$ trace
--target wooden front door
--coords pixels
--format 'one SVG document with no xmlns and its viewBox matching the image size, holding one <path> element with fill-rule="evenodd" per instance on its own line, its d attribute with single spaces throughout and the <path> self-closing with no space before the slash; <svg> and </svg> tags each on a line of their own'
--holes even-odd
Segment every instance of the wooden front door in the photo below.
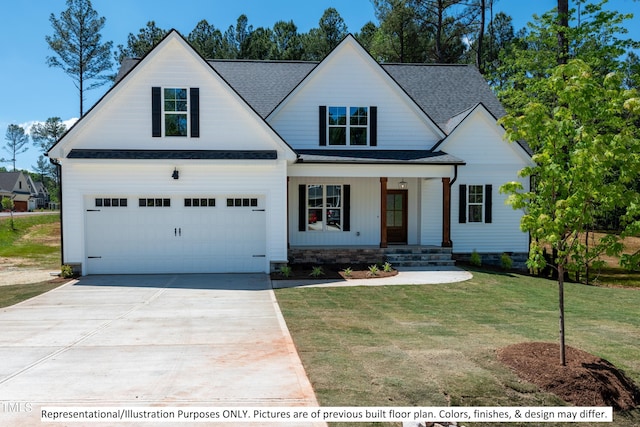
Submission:
<svg viewBox="0 0 640 427">
<path fill-rule="evenodd" d="M 387 244 L 407 244 L 407 190 L 387 190 L 386 210 L 387 236 Z"/>
</svg>

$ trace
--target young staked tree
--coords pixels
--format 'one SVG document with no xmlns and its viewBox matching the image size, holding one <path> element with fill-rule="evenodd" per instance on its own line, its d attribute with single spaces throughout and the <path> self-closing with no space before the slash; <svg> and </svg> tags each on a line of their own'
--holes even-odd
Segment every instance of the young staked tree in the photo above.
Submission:
<svg viewBox="0 0 640 427">
<path fill-rule="evenodd" d="M 10 124 L 6 130 L 5 139 L 7 141 L 3 149 L 12 156 L 8 159 L 3 159 L 4 162 L 11 162 L 13 166 L 13 171 L 17 170 L 15 166 L 17 156 L 27 151 L 29 147 L 26 145 L 29 141 L 29 137 L 21 126 L 14 124 Z"/>
<path fill-rule="evenodd" d="M 531 191 L 524 191 L 522 185 L 516 182 L 503 185 L 501 191 L 510 195 L 507 202 L 514 208 L 524 210 L 521 225 L 522 230 L 530 233 L 532 241 L 528 266 L 533 269 L 543 269 L 547 264 L 543 251 L 550 247 L 555 255 L 553 262 L 558 270 L 561 364 L 566 365 L 565 345 L 564 280 L 566 271 L 574 267 L 577 259 L 584 255 L 585 245 L 580 236 L 594 220 L 598 211 L 623 210 L 624 231 L 621 236 L 636 233 L 640 230 L 640 196 L 632 184 L 640 178 L 640 134 L 636 125 L 640 114 L 640 101 L 637 91 L 624 88 L 622 73 L 612 73 L 602 79 L 583 60 L 570 60 L 568 64 L 557 66 L 543 83 L 546 92 L 553 95 L 553 102 L 543 102 L 532 99 L 521 114 L 510 114 L 500 120 L 510 141 L 526 140 L 532 149 L 534 166 L 523 169 L 519 175 L 534 179 Z M 622 249 L 619 236 L 609 235 L 598 243 L 596 248 L 588 249 L 619 256 Z"/>
<path fill-rule="evenodd" d="M 59 19 L 52 13 L 49 18 L 53 28 L 53 35 L 44 37 L 50 48 L 55 52 L 56 56 L 47 57 L 47 64 L 51 67 L 61 68 L 65 73 L 71 77 L 79 91 L 79 106 L 80 118 L 84 113 L 84 100 L 85 92 L 98 87 L 108 82 L 110 77 L 102 73 L 112 69 L 111 56 L 112 42 L 104 43 L 100 32 L 105 24 L 105 18 L 99 16 L 93 8 L 90 0 L 67 0 L 67 9 L 60 14 Z"/>
</svg>

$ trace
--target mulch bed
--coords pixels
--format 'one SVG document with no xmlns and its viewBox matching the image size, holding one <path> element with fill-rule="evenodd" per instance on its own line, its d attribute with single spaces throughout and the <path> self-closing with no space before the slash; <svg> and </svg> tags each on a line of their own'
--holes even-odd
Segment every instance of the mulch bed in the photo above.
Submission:
<svg viewBox="0 0 640 427">
<path fill-rule="evenodd" d="M 527 342 L 514 345 L 498 350 L 497 355 L 500 361 L 514 370 L 519 377 L 536 385 L 543 390 L 554 394 L 570 404 L 577 406 L 610 406 L 617 410 L 630 410 L 640 405 L 640 390 L 628 377 L 609 362 L 581 350 L 566 346 L 566 366 L 562 366 L 560 362 L 560 344 L 536 342 Z"/>
<path fill-rule="evenodd" d="M 318 265 L 300 264 L 291 264 L 292 274 L 287 278 L 278 272 L 271 273 L 271 280 L 299 280 L 316 279 L 320 280 L 329 279 L 342 279 L 346 280 L 357 279 L 373 279 L 394 276 L 399 273 L 395 270 L 385 273 L 380 265 L 378 275 L 372 275 L 367 265 L 352 265 L 330 264 L 325 264 L 321 265 L 324 274 L 316 278 L 311 276 L 313 268 Z M 344 268 L 352 268 L 351 276 L 347 276 L 344 272 Z"/>
</svg>

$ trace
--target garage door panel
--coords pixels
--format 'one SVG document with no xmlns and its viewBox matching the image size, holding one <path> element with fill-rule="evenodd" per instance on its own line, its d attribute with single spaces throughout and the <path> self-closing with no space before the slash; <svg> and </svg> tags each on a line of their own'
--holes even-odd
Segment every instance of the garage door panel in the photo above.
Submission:
<svg viewBox="0 0 640 427">
<path fill-rule="evenodd" d="M 266 216 L 264 210 L 243 206 L 225 206 L 187 207 L 181 198 L 173 196 L 170 207 L 148 207 L 132 206 L 86 211 L 86 229 L 87 269 L 89 274 L 130 273 L 196 273 L 219 272 L 263 272 L 266 268 Z"/>
</svg>

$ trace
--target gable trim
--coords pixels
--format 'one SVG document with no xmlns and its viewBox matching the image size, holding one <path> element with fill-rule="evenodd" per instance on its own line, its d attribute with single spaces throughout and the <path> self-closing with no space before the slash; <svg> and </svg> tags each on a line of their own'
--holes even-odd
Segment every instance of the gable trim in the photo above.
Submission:
<svg viewBox="0 0 640 427">
<path fill-rule="evenodd" d="M 55 149 L 66 139 L 68 135 L 78 127 L 88 117 L 93 115 L 96 108 L 103 103 L 103 101 L 133 73 L 146 59 L 171 37 L 176 37 L 184 43 L 191 52 L 198 57 L 205 66 L 226 85 L 227 88 L 254 114 L 254 118 L 262 123 L 276 138 L 280 142 L 287 153 L 286 159 L 293 161 L 297 158 L 296 152 L 279 134 L 239 93 L 223 76 L 214 69 L 212 65 L 197 52 L 186 39 L 186 38 L 175 29 L 171 29 L 160 42 L 149 51 L 129 70 L 78 120 L 62 136 L 46 153 L 47 157 L 50 157 L 50 153 Z"/>
<path fill-rule="evenodd" d="M 427 120 L 428 124 L 433 127 L 435 132 L 440 138 L 444 138 L 446 134 L 440 127 L 418 103 L 408 93 L 391 75 L 381 64 L 376 61 L 373 57 L 350 32 L 338 45 L 309 72 L 273 110 L 266 116 L 265 120 L 268 120 L 282 108 L 294 94 L 298 92 L 316 73 L 320 72 L 319 68 L 327 62 L 346 42 L 350 41 L 354 42 L 361 52 L 363 52 L 370 62 L 376 65 L 378 70 L 380 70 L 383 74 L 407 99 Z"/>
<path fill-rule="evenodd" d="M 107 159 L 130 160 L 277 160 L 277 151 L 273 150 L 124 150 L 102 149 L 72 149 L 66 157 L 72 159 Z"/>
</svg>

